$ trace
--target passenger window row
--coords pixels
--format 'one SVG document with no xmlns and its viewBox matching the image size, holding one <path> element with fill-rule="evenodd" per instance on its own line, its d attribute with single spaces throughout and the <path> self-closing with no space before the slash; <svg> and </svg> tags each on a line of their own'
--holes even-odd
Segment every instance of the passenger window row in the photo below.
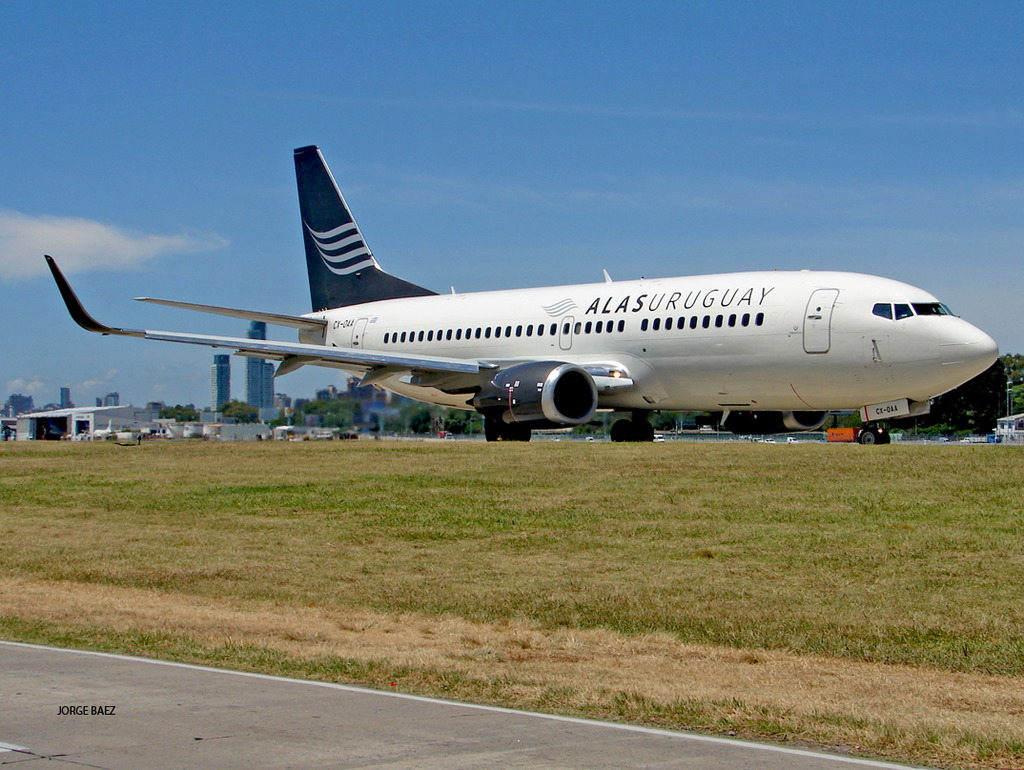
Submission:
<svg viewBox="0 0 1024 770">
<path fill-rule="evenodd" d="M 559 331 L 557 322 L 548 324 L 461 328 L 455 329 L 400 332 L 388 332 L 384 334 L 383 344 L 400 344 L 404 343 L 453 341 L 509 338 L 555 336 Z M 671 317 L 641 320 L 640 330 L 644 332 L 664 330 L 709 328 L 763 326 L 765 318 L 764 313 L 746 314 L 736 314 L 711 316 Z M 571 332 L 576 335 L 604 334 L 625 331 L 625 320 L 575 322 L 571 330 L 569 321 L 563 323 L 561 333 L 566 336 Z"/>
<path fill-rule="evenodd" d="M 673 324 L 677 330 L 694 329 L 700 328 L 707 329 L 713 325 L 716 329 L 725 326 L 732 328 L 737 326 L 748 327 L 752 322 L 754 326 L 763 326 L 765 317 L 764 313 L 758 313 L 752 316 L 749 312 L 741 315 L 733 314 L 726 316 L 721 314 L 714 316 L 706 315 L 702 316 L 655 318 L 651 320 L 645 318 L 641 322 L 641 331 L 673 330 Z"/>
<path fill-rule="evenodd" d="M 389 332 L 384 334 L 384 344 L 399 344 L 409 342 L 430 342 L 508 338 L 555 336 L 558 332 L 558 323 L 534 324 L 512 326 L 476 327 L 441 330 L 398 332 Z M 576 322 L 575 334 L 581 334 L 581 327 L 585 326 L 584 334 L 601 333 L 624 332 L 626 323 L 621 319 L 617 324 L 613 321 L 581 324 Z M 570 333 L 569 324 L 565 323 L 562 334 Z"/>
<path fill-rule="evenodd" d="M 606 322 L 600 321 L 595 322 L 589 321 L 585 322 L 576 322 L 573 330 L 575 335 L 586 334 L 590 334 L 611 333 L 615 331 L 622 332 L 625 330 L 625 320 L 619 320 L 616 327 L 616 322 L 610 320 Z M 569 322 L 563 323 L 562 331 L 563 335 L 569 334 Z"/>
</svg>

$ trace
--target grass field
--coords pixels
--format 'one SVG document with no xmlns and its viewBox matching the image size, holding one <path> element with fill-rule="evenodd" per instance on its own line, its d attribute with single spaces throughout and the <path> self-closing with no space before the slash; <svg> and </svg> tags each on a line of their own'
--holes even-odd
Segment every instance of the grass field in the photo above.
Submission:
<svg viewBox="0 0 1024 770">
<path fill-rule="evenodd" d="M 929 764 L 962 767 L 1024 768 L 1024 449 L 984 446 L 675 445 L 410 443 L 156 444 L 137 446 L 0 443 L 0 634 L 7 639 L 101 649 L 619 720 L 821 746 Z"/>
</svg>

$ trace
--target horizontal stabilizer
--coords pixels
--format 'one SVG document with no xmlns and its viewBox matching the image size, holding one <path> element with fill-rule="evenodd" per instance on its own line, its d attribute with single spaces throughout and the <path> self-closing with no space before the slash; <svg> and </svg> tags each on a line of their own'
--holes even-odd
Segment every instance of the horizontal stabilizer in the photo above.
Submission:
<svg viewBox="0 0 1024 770">
<path fill-rule="evenodd" d="M 325 328 L 327 322 L 323 319 L 230 308 L 147 297 L 136 297 L 137 301 L 231 317 L 252 321 L 258 321 L 274 325 L 319 332 Z"/>
<path fill-rule="evenodd" d="M 142 335 L 147 339 L 235 349 L 238 353 L 262 358 L 280 360 L 296 356 L 308 359 L 305 363 L 323 363 L 364 368 L 387 366 L 397 371 L 426 371 L 466 373 L 475 374 L 489 365 L 470 360 L 427 356 L 403 355 L 299 343 L 292 343 L 231 337 L 221 337 L 195 334 L 146 330 Z"/>
</svg>

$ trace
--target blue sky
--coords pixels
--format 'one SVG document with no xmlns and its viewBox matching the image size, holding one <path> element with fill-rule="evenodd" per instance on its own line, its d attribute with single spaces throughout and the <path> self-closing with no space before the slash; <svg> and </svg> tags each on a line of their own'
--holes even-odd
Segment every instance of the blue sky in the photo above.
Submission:
<svg viewBox="0 0 1024 770">
<path fill-rule="evenodd" d="M 995 337 L 1003 352 L 1024 352 L 1024 46 L 1024 5 L 1019 3 L 865 2 L 259 3 L 0 3 L 0 325 L 0 401 L 14 391 L 52 402 L 65 385 L 80 404 L 117 389 L 123 401 L 209 404 L 210 349 L 91 335 L 72 325 L 40 256 L 51 252 L 66 269 L 85 304 L 100 320 L 118 326 L 244 335 L 244 323 L 133 302 L 143 295 L 291 313 L 309 310 L 291 149 L 319 144 L 379 261 L 389 272 L 437 290 L 481 290 L 601 280 L 602 267 L 617 279 L 756 269 L 845 269 L 888 276 L 923 287 Z M 277 390 L 299 397 L 341 379 L 333 370 L 308 368 L 277 380 Z M 243 360 L 234 358 L 233 395 L 243 398 Z"/>
</svg>

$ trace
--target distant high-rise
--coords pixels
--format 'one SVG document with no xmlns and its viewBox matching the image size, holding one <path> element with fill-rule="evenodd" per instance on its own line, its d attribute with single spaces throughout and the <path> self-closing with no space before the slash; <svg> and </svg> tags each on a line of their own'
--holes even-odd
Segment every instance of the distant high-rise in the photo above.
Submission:
<svg viewBox="0 0 1024 770">
<path fill-rule="evenodd" d="M 109 392 L 103 399 L 103 406 L 119 406 L 119 392 Z"/>
<path fill-rule="evenodd" d="M 274 398 L 273 387 L 273 365 L 260 358 L 246 358 L 246 401 L 249 405 L 259 408 L 272 407 Z M 246 334 L 249 339 L 266 340 L 266 322 L 252 321 Z"/>
<path fill-rule="evenodd" d="M 22 413 L 34 411 L 33 396 L 25 396 L 21 394 L 11 394 L 8 401 L 12 415 L 15 416 Z"/>
<path fill-rule="evenodd" d="M 64 409 L 73 408 L 75 404 L 71 401 L 70 388 L 68 387 L 60 387 L 60 408 Z"/>
<path fill-rule="evenodd" d="M 262 387 L 263 405 L 261 408 L 272 408 L 274 405 L 274 399 L 275 395 L 274 388 L 274 377 L 275 367 L 273 363 L 267 362 L 263 362 L 263 383 Z"/>
<path fill-rule="evenodd" d="M 219 354 L 214 356 L 214 363 L 211 368 L 211 407 L 213 411 L 220 410 L 224 404 L 230 400 L 230 354 Z"/>
</svg>

